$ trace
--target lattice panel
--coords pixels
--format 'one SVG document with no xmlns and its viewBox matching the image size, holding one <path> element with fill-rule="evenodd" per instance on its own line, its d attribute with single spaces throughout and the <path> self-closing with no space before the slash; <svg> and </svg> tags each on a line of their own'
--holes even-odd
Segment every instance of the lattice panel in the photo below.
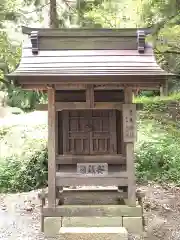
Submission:
<svg viewBox="0 0 180 240">
<path fill-rule="evenodd" d="M 92 123 L 92 129 L 91 136 L 92 134 L 91 140 L 92 138 L 90 149 L 91 149 L 91 153 L 96 154 L 102 154 L 107 153 L 105 154 L 111 153 L 111 143 L 110 145 L 111 132 L 110 134 L 111 111 L 93 111 L 92 114 L 91 125 Z"/>
<path fill-rule="evenodd" d="M 84 155 L 91 154 L 104 154 L 117 153 L 116 130 L 116 115 L 115 111 L 111 110 L 80 110 L 78 111 L 64 111 L 63 138 L 64 154 L 79 154 L 77 155 L 84 154 Z"/>
</svg>

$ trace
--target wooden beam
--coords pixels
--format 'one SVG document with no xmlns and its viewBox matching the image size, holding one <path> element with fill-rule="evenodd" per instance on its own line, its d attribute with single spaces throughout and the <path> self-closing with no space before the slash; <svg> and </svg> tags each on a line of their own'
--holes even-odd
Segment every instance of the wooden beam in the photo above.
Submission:
<svg viewBox="0 0 180 240">
<path fill-rule="evenodd" d="M 48 88 L 48 193 L 49 191 L 48 198 L 48 207 L 55 208 L 56 204 L 56 161 L 55 163 L 56 155 L 55 151 L 56 149 L 56 145 L 55 141 L 56 137 L 55 133 L 56 129 L 55 122 L 56 118 L 55 101 L 55 91 L 53 87 L 49 87 L 51 88 Z"/>
<path fill-rule="evenodd" d="M 135 171 L 134 154 L 134 143 L 126 143 L 127 164 L 128 180 L 128 202 L 129 206 L 135 206 L 136 202 L 136 194 L 135 196 L 136 188 Z"/>
<path fill-rule="evenodd" d="M 69 110 L 73 110 L 73 109 L 77 110 L 84 109 L 89 109 L 89 108 L 86 102 L 57 102 L 55 103 L 56 109 L 56 111 Z M 94 108 L 91 109 L 113 109 L 122 110 L 122 104 L 124 103 L 114 102 L 95 102 L 94 104 Z M 47 111 L 48 109 L 48 105 L 46 104 L 40 104 L 36 105 L 36 110 L 39 111 Z M 144 104 L 138 103 L 136 105 L 136 110 L 142 110 Z"/>
<path fill-rule="evenodd" d="M 123 156 L 119 154 L 120 155 L 97 155 L 93 156 L 87 155 L 88 156 L 74 155 L 57 155 L 56 158 L 56 164 L 75 164 L 79 163 L 94 162 L 104 163 L 115 164 L 125 164 L 126 162 L 126 158 Z"/>
<path fill-rule="evenodd" d="M 128 202 L 129 206 L 135 206 L 136 204 L 136 188 L 135 175 L 135 171 L 134 154 L 134 143 L 132 142 L 127 142 L 125 143 L 126 147 L 126 155 L 127 163 L 128 181 Z M 125 89 L 125 103 L 128 104 L 132 104 L 132 99 L 133 93 L 132 88 L 128 87 L 126 88 Z M 132 118 L 134 117 L 133 115 Z M 124 125 L 123 128 L 125 127 Z M 134 114 L 133 112 L 132 114 Z"/>
<path fill-rule="evenodd" d="M 83 75 L 85 74 L 74 75 L 70 74 L 66 75 L 60 75 L 56 74 L 54 75 L 48 74 L 44 75 L 43 73 L 35 73 L 30 75 L 24 74 L 26 75 L 21 75 L 18 79 L 18 83 L 21 85 L 31 84 L 32 85 L 45 85 L 50 84 L 50 82 L 56 86 L 57 85 L 70 83 L 73 84 L 90 84 L 90 83 L 95 85 L 106 84 L 108 85 L 113 84 L 120 84 L 124 85 L 124 86 L 128 84 L 129 86 L 133 87 L 150 86 L 157 86 L 163 84 L 164 84 L 165 78 L 166 77 L 167 79 L 167 76 L 159 75 L 155 75 L 152 73 L 148 73 L 148 75 L 144 76 L 143 74 L 139 75 L 122 75 L 106 74 L 106 73 L 99 75 L 88 75 L 90 74 Z M 48 79 L 51 78 L 51 81 Z M 12 73 L 11 76 L 13 77 Z"/>
<path fill-rule="evenodd" d="M 75 110 L 78 109 L 76 110 L 85 109 L 87 108 L 87 104 L 84 102 L 56 102 L 56 111 L 69 110 L 73 110 L 73 109 Z"/>
<path fill-rule="evenodd" d="M 120 203 L 120 199 L 127 199 L 127 192 L 118 192 L 118 191 L 114 189 L 115 190 L 106 189 L 108 190 L 97 190 L 99 189 L 93 190 L 94 189 L 87 190 L 81 189 L 79 192 L 79 189 L 70 189 L 68 190 L 64 190 L 63 193 L 62 192 L 60 200 L 63 196 L 64 202 L 64 204 L 72 205 L 76 204 L 89 205 L 102 205 L 102 204 L 106 205 L 112 204 L 116 204 L 116 205 Z"/>
<path fill-rule="evenodd" d="M 94 86 L 90 84 L 91 85 L 87 85 L 86 92 L 86 103 L 88 108 L 94 108 Z"/>
<path fill-rule="evenodd" d="M 34 90 L 37 91 L 35 90 L 42 91 L 47 91 L 47 85 L 46 84 L 42 85 L 44 84 L 25 84 L 20 86 L 25 90 Z"/>
<path fill-rule="evenodd" d="M 142 210 L 140 206 L 132 207 L 131 207 L 124 205 L 87 205 L 89 206 L 83 205 L 73 205 L 75 206 L 69 205 L 70 206 L 63 205 L 65 206 L 58 206 L 56 209 L 44 207 L 43 209 L 43 213 L 44 217 L 114 217 L 120 216 L 131 217 L 142 217 Z"/>
<path fill-rule="evenodd" d="M 60 172 L 56 172 L 56 176 L 59 177 L 67 177 L 72 178 L 76 177 L 80 178 L 80 179 L 85 177 L 92 178 L 104 178 L 102 179 L 115 177 L 120 178 L 127 178 L 128 176 L 128 172 L 124 171 L 119 171 L 119 172 L 117 171 L 115 172 L 111 170 L 112 171 L 109 171 L 107 175 L 91 175 L 80 174 L 75 172 L 66 172 L 62 171 Z"/>
<path fill-rule="evenodd" d="M 55 89 L 58 90 L 83 90 L 87 89 L 85 87 L 86 84 L 74 84 L 70 83 L 68 84 L 55 84 Z M 132 86 L 133 90 L 139 88 L 137 89 L 146 90 L 158 90 L 160 89 L 160 85 L 157 83 L 139 83 L 136 84 L 132 84 Z M 111 90 L 124 89 L 123 84 L 104 84 L 97 86 L 95 85 L 94 89 L 97 90 Z M 22 84 L 21 87 L 26 90 L 40 90 L 47 91 L 47 85 L 45 84 L 33 84 L 27 83 L 29 84 Z"/>
<path fill-rule="evenodd" d="M 122 103 L 114 102 L 97 102 L 94 104 L 94 108 L 97 109 L 111 109 L 109 110 L 114 109 L 122 110 Z"/>
<path fill-rule="evenodd" d="M 63 204 L 70 205 L 78 204 L 85 205 L 107 205 L 111 204 L 115 205 L 119 204 L 121 199 L 127 199 L 127 192 L 118 191 L 117 189 L 113 188 L 106 188 L 102 189 L 93 188 L 89 189 L 63 189 L 63 191 L 57 193 L 56 198 L 60 200 Z M 48 195 L 47 193 L 46 196 Z"/>
<path fill-rule="evenodd" d="M 80 200 L 80 204 L 84 205 L 89 204 L 93 205 L 96 198 L 98 202 L 96 204 L 100 205 L 105 204 L 117 204 L 117 199 L 127 199 L 128 195 L 126 191 L 119 191 L 117 187 L 108 187 L 99 189 L 95 187 L 93 188 L 88 189 L 84 189 L 78 188 L 80 189 L 75 189 L 63 188 L 63 190 L 62 191 L 58 191 L 56 197 L 58 199 L 65 199 L 64 205 L 65 204 L 71 205 L 72 203 L 74 204 L 79 204 L 75 202 Z M 39 193 L 38 196 L 39 199 L 44 200 L 48 197 L 48 192 L 43 192 L 45 193 Z M 145 197 L 145 193 L 138 190 L 136 192 L 136 198 L 143 198 Z M 93 194 L 93 200 L 92 198 L 93 203 L 87 203 L 87 200 L 91 201 L 92 196 Z"/>
<path fill-rule="evenodd" d="M 64 83 L 60 84 L 55 84 L 55 89 L 58 90 L 85 90 L 86 88 L 86 84 L 80 84 Z M 96 84 L 98 85 L 94 85 L 94 90 L 117 90 L 124 89 L 124 84 Z M 160 88 L 160 84 L 156 83 L 152 84 L 154 83 L 136 83 L 131 85 L 133 89 L 133 90 L 138 88 L 139 89 L 158 89 Z M 29 84 L 23 84 L 20 86 L 24 89 L 29 90 L 46 90 L 47 92 L 47 84 L 33 84 L 27 83 Z"/>
<path fill-rule="evenodd" d="M 72 172 L 72 173 L 57 172 L 56 175 L 56 186 L 93 186 L 97 185 L 102 186 L 110 186 L 114 185 L 121 186 L 127 186 L 128 183 L 127 174 L 123 172 L 122 173 L 118 173 L 105 176 L 100 176 L 94 177 L 88 176 L 82 176 L 78 174 Z"/>
</svg>

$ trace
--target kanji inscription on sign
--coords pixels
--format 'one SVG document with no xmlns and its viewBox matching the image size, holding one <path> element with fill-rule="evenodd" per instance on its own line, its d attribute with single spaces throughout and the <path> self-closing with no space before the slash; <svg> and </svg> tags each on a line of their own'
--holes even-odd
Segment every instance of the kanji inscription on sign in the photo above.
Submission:
<svg viewBox="0 0 180 240">
<path fill-rule="evenodd" d="M 108 164 L 106 163 L 78 163 L 77 166 L 77 173 L 82 175 L 93 176 L 102 176 L 108 174 Z"/>
<path fill-rule="evenodd" d="M 123 136 L 124 142 L 134 142 L 136 139 L 136 104 L 123 104 Z"/>
</svg>

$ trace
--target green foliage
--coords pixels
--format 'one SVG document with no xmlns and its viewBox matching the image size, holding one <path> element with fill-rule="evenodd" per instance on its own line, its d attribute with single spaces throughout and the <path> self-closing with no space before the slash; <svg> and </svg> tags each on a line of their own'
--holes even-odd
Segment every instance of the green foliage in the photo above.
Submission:
<svg viewBox="0 0 180 240">
<path fill-rule="evenodd" d="M 143 103 L 144 105 L 143 111 L 139 113 L 138 132 L 138 141 L 136 145 L 136 161 L 137 177 L 139 181 L 146 181 L 151 180 L 160 182 L 167 181 L 174 182 L 180 185 L 180 161 L 179 163 L 180 150 L 179 146 L 180 142 L 180 121 L 172 121 L 168 106 L 171 103 L 179 103 L 180 98 L 179 94 L 165 97 L 158 97 L 150 98 L 144 97 L 135 99 L 135 102 Z"/>
<path fill-rule="evenodd" d="M 2 24 L 4 20 L 12 21 L 16 21 L 18 16 L 17 17 L 16 7 L 17 1 L 15 0 L 16 1 L 6 0 L 1 0 L 0 5 L 0 25 L 2 28 L 3 24 Z"/>
<path fill-rule="evenodd" d="M 17 156 L 5 159 L 0 165 L 0 192 L 10 192 L 29 191 L 43 187 L 47 185 L 47 149 L 38 149 L 40 150 L 36 152 L 28 159 L 17 159 Z"/>
<path fill-rule="evenodd" d="M 161 123 L 155 121 L 153 125 L 145 125 L 149 129 L 144 129 L 143 138 L 138 143 L 136 149 L 136 168 L 137 176 L 138 180 L 143 181 L 148 181 L 148 180 L 161 182 L 166 181 L 174 182 L 180 185 L 180 164 L 179 162 L 180 150 L 179 146 L 180 142 L 180 129 L 175 128 L 172 126 L 168 126 L 168 128 L 171 128 L 170 131 L 165 131 L 167 130 L 162 128 Z M 147 123 L 145 120 L 143 124 Z"/>
<path fill-rule="evenodd" d="M 20 89 L 22 88 L 15 87 L 13 87 L 8 89 L 8 95 L 7 104 L 12 107 L 17 107 L 24 110 L 25 111 L 29 110 L 33 110 L 36 104 L 39 103 L 43 102 L 45 100 L 45 96 L 43 92 L 35 91 L 27 91 Z"/>
<path fill-rule="evenodd" d="M 154 44 L 156 57 L 158 62 L 162 68 L 169 72 L 173 72 L 179 76 L 175 78 L 169 78 L 169 92 L 175 92 L 179 91 L 180 87 L 179 83 L 180 69 L 180 44 L 179 46 L 180 38 L 180 29 L 179 25 L 180 21 L 180 3 L 176 0 L 168 0 L 164 1 L 152 0 L 143 0 L 141 15 L 142 23 L 144 23 L 144 26 L 153 27 L 154 29 L 154 33 L 152 37 L 152 40 Z"/>
<path fill-rule="evenodd" d="M 37 6 L 41 4 L 36 1 L 34 2 L 18 0 L 10 1 L 12 0 L 2 0 L 0 4 L 0 26 L 2 26 L 0 33 L 0 62 L 5 63 L 7 67 L 2 69 L 4 72 L 0 71 L 0 90 L 7 92 L 7 104 L 12 107 L 16 107 L 20 108 L 24 110 L 32 110 L 36 104 L 44 100 L 45 95 L 41 92 L 25 91 L 20 88 L 15 86 L 13 82 L 6 79 L 5 74 L 12 71 L 16 68 L 19 63 L 21 55 L 21 44 L 22 38 L 17 39 L 11 35 L 9 30 L 12 28 L 14 29 L 14 34 L 19 31 L 18 25 L 22 25 L 26 22 L 30 23 L 32 20 L 35 21 L 34 12 L 36 16 L 37 14 L 32 10 L 36 10 Z M 39 21 L 40 17 L 40 11 L 37 17 Z M 28 4 L 28 11 L 26 11 L 25 10 Z M 28 12 L 29 10 L 31 16 L 29 16 Z M 12 25 L 8 26 L 10 22 Z M 31 5 L 34 4 L 35 6 Z"/>
<path fill-rule="evenodd" d="M 112 28 L 135 27 L 137 26 L 139 22 L 138 15 L 138 10 L 137 3 L 139 0 L 135 1 L 133 0 L 123 1 L 125 0 L 120 1 L 114 0 L 115 1 L 110 0 L 108 1 L 95 1 L 95 3 L 90 5 L 92 6 L 87 8 L 87 7 L 82 10 L 82 7 L 81 10 L 81 15 L 80 23 L 81 21 L 81 26 L 86 27 L 95 27 Z"/>
<path fill-rule="evenodd" d="M 27 191 L 44 186 L 46 186 L 47 176 L 47 151 L 46 144 L 47 134 L 46 117 L 47 117 L 45 113 L 30 113 L 26 114 L 23 114 L 12 116 L 2 125 L 0 125 L 0 188 L 0 192 L 15 191 L 13 192 L 22 191 Z"/>
<path fill-rule="evenodd" d="M 3 139 L 8 132 L 9 131 L 9 127 L 0 127 L 0 139 Z"/>
</svg>

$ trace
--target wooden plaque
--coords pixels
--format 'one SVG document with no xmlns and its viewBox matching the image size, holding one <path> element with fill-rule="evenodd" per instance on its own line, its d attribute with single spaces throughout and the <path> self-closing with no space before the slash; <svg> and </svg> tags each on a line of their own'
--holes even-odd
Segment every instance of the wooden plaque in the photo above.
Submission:
<svg viewBox="0 0 180 240">
<path fill-rule="evenodd" d="M 123 136 L 124 142 L 134 142 L 136 139 L 136 104 L 123 104 Z"/>
<path fill-rule="evenodd" d="M 108 175 L 108 164 L 106 163 L 77 163 L 77 172 L 79 175 L 92 176 L 103 176 Z"/>
</svg>

